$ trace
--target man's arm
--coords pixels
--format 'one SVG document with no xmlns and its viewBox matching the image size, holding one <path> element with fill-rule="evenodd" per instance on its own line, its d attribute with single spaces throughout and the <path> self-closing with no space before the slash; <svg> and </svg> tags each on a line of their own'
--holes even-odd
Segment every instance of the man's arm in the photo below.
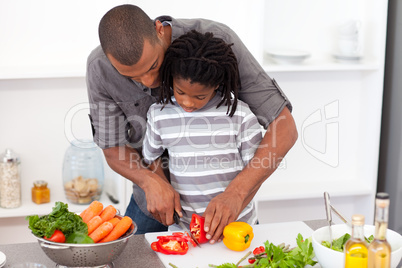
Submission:
<svg viewBox="0 0 402 268">
<path fill-rule="evenodd" d="M 103 150 L 107 163 L 113 170 L 134 183 L 144 190 L 146 197 L 148 211 L 160 222 L 165 225 L 170 225 L 174 223 L 173 218 L 173 208 L 177 211 L 181 211 L 180 200 L 180 196 L 173 188 L 164 175 L 163 177 L 156 174 L 163 174 L 158 172 L 153 172 L 147 168 L 142 162 L 138 153 L 137 150 L 127 146 L 108 148 Z"/>
<path fill-rule="evenodd" d="M 248 164 L 235 178 L 229 185 L 224 192 L 211 200 L 204 214 L 205 218 L 205 230 L 212 243 L 221 239 L 222 233 L 225 226 L 229 223 L 236 220 L 241 212 L 253 198 L 262 184 L 276 169 L 282 160 L 295 143 L 298 136 L 296 126 L 293 118 L 288 108 L 285 107 L 276 119 L 271 123 L 258 148 L 253 158 Z"/>
</svg>

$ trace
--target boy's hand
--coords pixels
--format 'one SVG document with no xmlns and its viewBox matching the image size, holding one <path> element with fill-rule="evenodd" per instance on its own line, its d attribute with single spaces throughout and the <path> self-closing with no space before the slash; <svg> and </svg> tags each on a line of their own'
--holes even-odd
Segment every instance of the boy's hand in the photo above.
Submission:
<svg viewBox="0 0 402 268">
<path fill-rule="evenodd" d="M 209 239 L 211 244 L 215 243 L 217 241 L 221 241 L 223 237 L 223 230 L 227 224 L 236 220 L 241 211 L 243 202 L 238 195 L 227 192 L 223 192 L 212 199 L 208 205 L 206 210 L 203 215 L 205 218 L 204 230 L 207 232 L 207 239 Z"/>
</svg>

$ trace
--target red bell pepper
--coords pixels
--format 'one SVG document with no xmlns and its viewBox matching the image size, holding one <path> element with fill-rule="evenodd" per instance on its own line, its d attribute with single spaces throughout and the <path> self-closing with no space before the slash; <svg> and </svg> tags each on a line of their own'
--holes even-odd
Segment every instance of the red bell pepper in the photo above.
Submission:
<svg viewBox="0 0 402 268">
<path fill-rule="evenodd" d="M 205 218 L 196 214 L 192 214 L 192 219 L 190 223 L 190 231 L 200 244 L 203 243 L 205 243 L 209 241 L 206 237 L 206 233 L 207 234 L 204 230 Z"/>
<path fill-rule="evenodd" d="M 163 236 L 159 236 L 157 237 L 158 241 L 151 243 L 151 247 L 154 251 L 169 255 L 183 255 L 187 253 L 189 247 L 188 246 L 187 242 L 191 240 L 189 236 L 180 232 L 176 232 L 171 235 Z"/>
<path fill-rule="evenodd" d="M 52 235 L 52 236 L 48 238 L 45 236 L 44 235 L 44 239 L 54 242 L 60 243 L 64 243 L 66 239 L 65 235 L 62 232 L 62 231 L 56 229 Z"/>
</svg>

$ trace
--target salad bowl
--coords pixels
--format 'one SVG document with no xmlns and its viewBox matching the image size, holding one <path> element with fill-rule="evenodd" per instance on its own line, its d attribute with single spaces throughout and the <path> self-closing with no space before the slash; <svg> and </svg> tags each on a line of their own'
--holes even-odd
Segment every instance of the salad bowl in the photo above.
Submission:
<svg viewBox="0 0 402 268">
<path fill-rule="evenodd" d="M 329 227 L 325 226 L 314 231 L 312 238 L 312 243 L 317 260 L 322 268 L 344 267 L 344 253 L 334 250 L 322 245 L 321 242 L 330 240 L 329 235 Z M 402 236 L 398 233 L 392 230 L 387 229 L 387 241 L 390 243 L 392 252 L 391 253 L 391 267 L 397 267 L 401 260 L 402 256 Z M 332 232 L 334 241 L 347 233 L 351 234 L 351 227 L 345 224 L 339 224 L 335 225 L 332 225 Z M 365 237 L 369 237 L 374 234 L 375 230 L 375 226 L 371 225 L 364 225 L 364 233 Z"/>
</svg>

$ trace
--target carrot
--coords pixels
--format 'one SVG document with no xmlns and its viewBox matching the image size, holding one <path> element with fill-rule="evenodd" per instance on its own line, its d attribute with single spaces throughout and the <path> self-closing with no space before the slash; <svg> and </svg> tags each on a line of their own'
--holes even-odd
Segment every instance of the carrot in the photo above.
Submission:
<svg viewBox="0 0 402 268">
<path fill-rule="evenodd" d="M 115 217 L 117 211 L 115 207 L 111 205 L 110 205 L 103 209 L 103 210 L 100 215 L 101 219 L 102 217 L 103 222 L 108 221 L 114 217 Z"/>
<path fill-rule="evenodd" d="M 87 211 L 85 210 L 80 213 L 81 218 L 82 218 L 86 217 L 83 215 L 85 215 Z"/>
<path fill-rule="evenodd" d="M 95 201 L 92 202 L 87 209 L 83 212 L 80 214 L 83 214 L 82 218 L 85 223 L 88 223 L 93 217 L 98 216 L 99 216 L 103 209 L 103 204 L 100 202 L 95 200 Z"/>
<path fill-rule="evenodd" d="M 112 224 L 114 228 L 120 220 L 119 218 L 115 217 L 111 219 L 107 222 L 113 223 Z"/>
<path fill-rule="evenodd" d="M 132 219 L 130 217 L 126 216 L 124 216 L 117 224 L 109 234 L 99 242 L 109 242 L 115 240 L 119 238 L 125 233 L 127 232 L 127 231 L 130 227 L 132 223 Z"/>
<path fill-rule="evenodd" d="M 99 242 L 101 240 L 107 236 L 113 229 L 113 225 L 109 222 L 104 222 L 90 234 L 89 237 L 92 238 L 95 243 Z"/>
<path fill-rule="evenodd" d="M 96 216 L 94 217 L 87 223 L 88 229 L 88 234 L 90 234 L 96 229 L 104 222 L 100 216 Z"/>
</svg>

